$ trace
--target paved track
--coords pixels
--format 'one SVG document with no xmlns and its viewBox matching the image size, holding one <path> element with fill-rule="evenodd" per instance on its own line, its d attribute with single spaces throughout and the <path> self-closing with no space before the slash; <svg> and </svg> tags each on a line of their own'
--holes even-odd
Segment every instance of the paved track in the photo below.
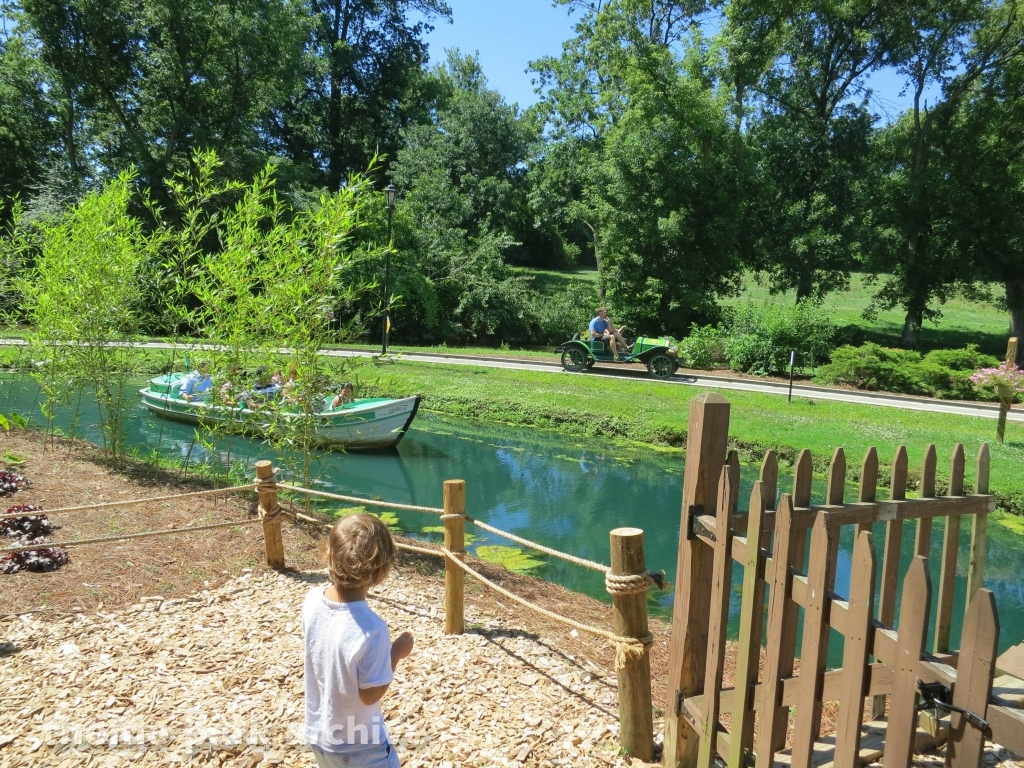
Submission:
<svg viewBox="0 0 1024 768">
<path fill-rule="evenodd" d="M 786 396 L 789 384 L 771 381 L 760 381 L 728 376 L 676 374 L 668 380 L 654 380 L 638 365 L 598 365 L 584 373 L 566 373 L 553 353 L 551 361 L 434 353 L 400 353 L 398 359 L 416 362 L 435 363 L 543 372 L 559 375 L 582 376 L 602 378 L 628 378 L 655 386 L 686 386 L 765 393 Z M 883 393 L 794 385 L 793 397 L 827 400 L 994 419 L 998 417 L 999 407 L 994 404 L 943 400 Z M 323 351 L 328 356 L 352 358 L 379 356 L 367 350 L 332 349 Z M 160 342 L 145 342 L 136 346 L 152 349 L 173 349 L 176 345 Z M 1024 423 L 1024 407 L 1010 412 L 1008 419 Z M 25 343 L 17 339 L 1 339 L 0 343 L 16 345 Z M 206 345 L 198 345 L 195 349 L 209 348 Z"/>
</svg>

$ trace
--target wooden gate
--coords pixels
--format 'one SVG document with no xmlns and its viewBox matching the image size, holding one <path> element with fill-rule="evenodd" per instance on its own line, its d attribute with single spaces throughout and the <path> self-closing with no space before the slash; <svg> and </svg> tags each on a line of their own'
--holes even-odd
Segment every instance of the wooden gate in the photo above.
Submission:
<svg viewBox="0 0 1024 768">
<path fill-rule="evenodd" d="M 902 446 L 893 460 L 889 499 L 877 499 L 878 455 L 872 447 L 862 462 L 858 501 L 845 500 L 846 458 L 840 447 L 831 459 L 824 505 L 811 506 L 812 460 L 805 449 L 796 462 L 792 493 L 783 493 L 776 506 L 778 469 L 775 453 L 767 452 L 746 513 L 738 515 L 739 463 L 735 452 L 727 454 L 729 402 L 710 392 L 691 401 L 670 664 L 670 699 L 666 708 L 664 765 L 709 768 L 718 759 L 730 766 L 857 766 L 880 759 L 886 768 L 908 767 L 923 725 L 935 739 L 947 739 L 947 763 L 956 766 L 978 766 L 986 736 L 1017 753 L 1024 753 L 1024 712 L 989 704 L 999 633 L 993 594 L 983 587 L 986 517 L 996 504 L 988 491 L 989 457 L 987 444 L 978 451 L 975 494 L 964 494 L 965 459 L 962 444 L 952 451 L 948 494 L 936 497 L 936 453 L 933 445 L 926 449 L 918 498 L 906 500 L 907 452 Z M 972 517 L 967 607 L 958 652 L 949 652 L 959 537 L 964 514 Z M 735 687 L 722 688 L 733 563 L 744 569 Z M 936 616 L 930 617 L 932 588 L 927 560 L 934 518 L 945 518 Z M 841 527 L 856 526 L 848 596 L 834 593 Z M 915 556 L 906 574 L 898 573 L 904 522 L 915 522 Z M 831 627 L 843 636 L 843 668 L 826 672 Z M 834 735 L 821 737 L 822 705 L 839 701 Z M 870 530 L 880 520 L 885 522 L 881 577 L 876 585 L 876 546 Z M 919 712 L 919 703 L 933 698 L 946 705 Z M 896 597 L 903 584 L 898 626 L 894 626 Z M 924 649 L 930 626 L 935 630 L 931 652 Z M 797 652 L 799 616 L 804 622 Z M 785 749 L 792 718 L 791 749 Z M 720 721 L 729 714 L 728 730 Z"/>
</svg>

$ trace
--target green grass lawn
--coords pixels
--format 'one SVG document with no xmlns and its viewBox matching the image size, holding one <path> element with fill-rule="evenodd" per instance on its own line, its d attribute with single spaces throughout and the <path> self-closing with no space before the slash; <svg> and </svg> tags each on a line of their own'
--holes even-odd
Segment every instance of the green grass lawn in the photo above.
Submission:
<svg viewBox="0 0 1024 768">
<path fill-rule="evenodd" d="M 926 321 L 919 338 L 922 350 L 941 348 L 960 348 L 969 343 L 977 344 L 983 351 L 1002 357 L 1005 353 L 1009 322 L 1007 313 L 992 302 L 972 302 L 958 296 L 938 307 L 943 316 L 936 321 Z M 878 313 L 877 318 L 871 321 L 863 319 L 863 312 L 871 303 L 871 297 L 881 284 L 881 280 L 871 284 L 869 275 L 859 273 L 852 276 L 850 290 L 829 295 L 824 301 L 844 340 L 857 344 L 869 340 L 888 346 L 899 346 L 905 314 L 898 310 Z M 573 279 L 596 284 L 597 270 L 590 267 L 561 271 L 520 267 L 515 272 L 534 277 L 533 288 L 544 294 L 563 289 Z M 731 297 L 722 301 L 722 306 L 732 306 L 749 299 L 762 300 L 770 296 L 766 283 L 759 283 L 754 273 L 748 273 L 743 280 L 743 291 L 739 297 Z M 993 298 L 1003 296 L 1002 286 L 991 285 Z M 793 301 L 796 295 L 791 292 L 778 298 Z"/>
<path fill-rule="evenodd" d="M 676 447 L 684 445 L 690 400 L 705 389 L 662 384 L 645 379 L 600 379 L 535 372 L 407 362 L 400 361 L 390 365 L 358 368 L 365 389 L 397 397 L 421 392 L 424 409 L 506 423 L 556 429 L 563 433 L 596 436 Z M 1024 500 L 1024 425 L 1010 422 L 1006 444 L 995 444 L 995 420 L 799 398 L 789 404 L 783 396 L 730 391 L 724 394 L 732 405 L 731 438 L 747 461 L 758 461 L 767 447 L 777 448 L 783 461 L 791 461 L 802 447 L 812 451 L 817 471 L 824 472 L 835 448 L 844 447 L 851 476 L 859 471 L 864 452 L 871 446 L 877 447 L 882 464 L 887 466 L 899 445 L 906 444 L 912 468 L 920 465 L 926 445 L 935 443 L 939 457 L 939 478 L 948 477 L 949 458 L 955 442 L 963 442 L 968 456 L 967 484 L 973 483 L 973 461 L 981 442 L 989 441 L 992 454 L 992 489 L 1003 497 Z"/>
<path fill-rule="evenodd" d="M 926 320 L 920 335 L 921 349 L 960 348 L 969 343 L 977 344 L 982 351 L 1002 357 L 1005 353 L 1009 326 L 1008 314 L 989 302 L 972 302 L 958 296 L 938 308 L 943 316 L 936 322 Z M 837 326 L 842 329 L 841 335 L 852 342 L 873 341 L 888 346 L 899 346 L 904 320 L 904 313 L 898 310 L 880 312 L 875 320 L 869 321 L 863 318 L 862 313 L 870 305 L 872 295 L 881 286 L 881 281 L 869 285 L 869 275 L 853 274 L 849 291 L 829 295 L 825 300 L 825 305 Z M 753 273 L 744 277 L 744 289 L 741 296 L 723 301 L 723 305 L 730 306 L 748 299 L 763 300 L 769 296 L 767 285 L 758 284 Z M 991 286 L 993 297 L 1002 296 L 1003 290 L 998 286 Z M 785 296 L 790 302 L 796 298 L 792 292 Z"/>
</svg>

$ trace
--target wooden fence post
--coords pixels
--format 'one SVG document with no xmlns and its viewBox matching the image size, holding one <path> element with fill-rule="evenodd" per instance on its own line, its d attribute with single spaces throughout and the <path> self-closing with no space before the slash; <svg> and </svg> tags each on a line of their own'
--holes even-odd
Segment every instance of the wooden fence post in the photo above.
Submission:
<svg viewBox="0 0 1024 768">
<path fill-rule="evenodd" d="M 444 544 L 446 549 L 464 562 L 465 480 L 445 480 L 443 486 L 444 518 Z M 447 634 L 462 634 L 464 630 L 464 571 L 446 557 L 445 562 L 445 622 Z"/>
<path fill-rule="evenodd" d="M 258 483 L 257 487 L 259 499 L 259 506 L 264 517 L 263 526 L 267 566 L 277 569 L 285 569 L 285 563 L 281 524 L 281 517 L 277 514 L 278 508 L 276 487 L 262 485 L 274 476 L 273 464 L 267 460 L 262 460 L 255 463 L 256 476 Z"/>
<path fill-rule="evenodd" d="M 674 606 L 672 622 L 665 722 L 663 765 L 671 768 L 695 764 L 699 739 L 696 731 L 684 722 L 681 699 L 702 693 L 704 678 L 710 605 L 707 599 L 712 579 L 712 550 L 699 539 L 689 537 L 691 515 L 713 512 L 717 507 L 718 480 L 726 457 L 730 407 L 728 401 L 717 393 L 708 392 L 691 399 L 690 406 Z"/>
<path fill-rule="evenodd" d="M 617 669 L 620 733 L 621 746 L 633 757 L 646 762 L 653 760 L 653 715 L 649 651 L 645 648 L 643 653 L 621 669 Z M 644 535 L 640 528 L 619 528 L 610 531 L 610 573 L 615 576 L 645 574 Z M 645 591 L 628 594 L 612 594 L 614 632 L 621 637 L 646 638 L 648 634 L 647 595 Z"/>
<path fill-rule="evenodd" d="M 976 714 L 985 720 L 993 682 L 999 634 L 999 625 L 993 593 L 986 589 L 979 589 L 974 596 L 964 620 L 957 672 L 957 681 L 953 694 L 953 704 Z M 946 765 L 952 768 L 973 768 L 980 765 L 985 741 L 985 734 L 957 713 L 953 713 L 946 753 Z"/>
</svg>

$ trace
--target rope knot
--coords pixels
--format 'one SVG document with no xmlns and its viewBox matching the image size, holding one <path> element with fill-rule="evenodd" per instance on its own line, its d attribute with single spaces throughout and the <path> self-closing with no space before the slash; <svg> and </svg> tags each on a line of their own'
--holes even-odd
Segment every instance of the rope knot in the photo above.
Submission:
<svg viewBox="0 0 1024 768">
<path fill-rule="evenodd" d="M 468 519 L 465 514 L 443 514 L 438 518 L 442 521 L 449 519 L 455 519 L 457 518 Z"/>
<path fill-rule="evenodd" d="M 628 575 L 615 575 L 608 572 L 605 577 L 605 583 L 606 591 L 612 595 L 628 595 L 645 593 L 652 585 L 656 585 L 660 589 L 664 589 L 667 584 L 664 571 L 654 572 L 646 569 L 643 573 Z"/>
<path fill-rule="evenodd" d="M 619 671 L 631 668 L 641 661 L 654 641 L 654 633 L 648 632 L 645 636 L 638 638 L 616 636 L 611 642 L 615 648 L 615 670 Z"/>
</svg>

